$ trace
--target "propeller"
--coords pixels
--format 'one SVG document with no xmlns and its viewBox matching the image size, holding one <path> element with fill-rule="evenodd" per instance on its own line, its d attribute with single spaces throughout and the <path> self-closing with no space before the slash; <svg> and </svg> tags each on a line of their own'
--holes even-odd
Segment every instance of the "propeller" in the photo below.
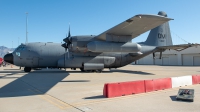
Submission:
<svg viewBox="0 0 200 112">
<path fill-rule="evenodd" d="M 68 60 L 69 58 L 69 47 L 71 43 L 72 45 L 72 40 L 70 32 L 70 27 L 69 25 L 68 37 L 67 35 L 65 39 L 62 40 L 65 42 L 67 42 L 61 45 L 61 46 L 65 48 L 64 62 L 64 66 L 65 66 L 66 58 L 66 52 L 68 52 Z M 66 69 L 66 68 L 65 67 L 65 69 Z"/>
</svg>

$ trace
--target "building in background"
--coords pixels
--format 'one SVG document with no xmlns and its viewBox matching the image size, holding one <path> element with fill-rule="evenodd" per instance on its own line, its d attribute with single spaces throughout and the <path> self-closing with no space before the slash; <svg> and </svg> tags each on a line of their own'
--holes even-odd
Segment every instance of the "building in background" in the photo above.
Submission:
<svg viewBox="0 0 200 112">
<path fill-rule="evenodd" d="M 166 50 L 166 51 L 162 53 L 162 57 L 163 58 L 159 59 L 160 53 L 155 53 L 155 59 L 153 59 L 153 55 L 150 55 L 143 58 L 132 63 L 132 64 L 147 65 L 155 65 L 172 66 L 200 66 L 200 46 L 196 46 L 198 47 L 193 47 L 186 49 L 182 51 L 168 50 Z"/>
</svg>

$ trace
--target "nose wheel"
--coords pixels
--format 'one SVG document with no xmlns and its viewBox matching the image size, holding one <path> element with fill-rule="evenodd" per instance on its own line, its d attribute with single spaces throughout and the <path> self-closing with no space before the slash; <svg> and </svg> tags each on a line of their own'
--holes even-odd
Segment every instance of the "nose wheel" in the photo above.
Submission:
<svg viewBox="0 0 200 112">
<path fill-rule="evenodd" d="M 24 72 L 30 72 L 31 70 L 31 68 L 29 67 L 24 67 Z"/>
</svg>

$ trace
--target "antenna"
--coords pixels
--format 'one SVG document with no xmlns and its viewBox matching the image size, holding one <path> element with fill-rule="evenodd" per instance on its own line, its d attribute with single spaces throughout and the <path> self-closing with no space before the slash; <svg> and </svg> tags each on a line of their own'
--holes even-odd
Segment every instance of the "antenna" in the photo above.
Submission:
<svg viewBox="0 0 200 112">
<path fill-rule="evenodd" d="M 68 37 L 71 37 L 70 30 L 70 22 L 69 25 Z"/>
<path fill-rule="evenodd" d="M 18 38 L 18 47 L 19 45 L 19 36 Z"/>
<path fill-rule="evenodd" d="M 27 30 L 28 22 L 28 12 L 26 12 L 26 42 L 24 43 L 28 43 L 28 30 L 27 32 L 28 28 Z"/>
</svg>

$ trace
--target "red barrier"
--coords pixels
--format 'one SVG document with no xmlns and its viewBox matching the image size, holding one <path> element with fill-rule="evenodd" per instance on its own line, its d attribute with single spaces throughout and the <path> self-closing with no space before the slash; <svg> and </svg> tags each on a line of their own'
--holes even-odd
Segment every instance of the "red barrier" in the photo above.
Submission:
<svg viewBox="0 0 200 112">
<path fill-rule="evenodd" d="M 147 80 L 143 81 L 145 82 L 145 92 L 149 92 L 154 91 L 154 80 Z"/>
<path fill-rule="evenodd" d="M 172 85 L 171 78 L 165 78 L 161 79 L 155 79 L 154 82 L 154 90 L 162 90 L 172 88 Z"/>
<path fill-rule="evenodd" d="M 134 81 L 132 82 L 134 89 L 132 89 L 132 94 L 145 93 L 145 91 L 144 80 L 140 81 Z"/>
<path fill-rule="evenodd" d="M 200 84 L 200 75 L 192 75 L 192 83 L 195 84 Z"/>
<path fill-rule="evenodd" d="M 3 60 L 4 59 L 0 57 L 0 64 L 2 64 Z"/>
<path fill-rule="evenodd" d="M 109 98 L 112 97 L 122 96 L 126 95 L 142 93 L 147 92 L 158 90 L 160 90 L 172 88 L 172 83 L 171 78 L 165 78 L 161 79 L 150 80 L 138 81 L 127 82 L 113 83 L 108 83 L 104 85 L 103 94 L 104 96 Z"/>
<path fill-rule="evenodd" d="M 108 84 L 106 84 L 108 83 L 104 84 L 103 93 L 104 96 L 107 97 L 107 92 Z"/>
<path fill-rule="evenodd" d="M 109 98 L 111 97 L 115 97 L 120 96 L 133 94 L 144 93 L 145 91 L 144 81 L 131 81 L 133 82 L 128 82 L 112 83 L 108 83 L 107 85 L 107 89 L 105 89 L 105 84 L 104 87 L 104 92 L 105 90 L 104 94 L 108 93 L 106 94 L 108 95 L 104 95 Z"/>
<path fill-rule="evenodd" d="M 171 78 L 165 78 L 161 79 L 157 79 L 151 80 L 147 80 L 143 81 L 145 82 L 145 92 L 149 92 L 157 90 L 160 90 L 172 88 Z"/>
</svg>

